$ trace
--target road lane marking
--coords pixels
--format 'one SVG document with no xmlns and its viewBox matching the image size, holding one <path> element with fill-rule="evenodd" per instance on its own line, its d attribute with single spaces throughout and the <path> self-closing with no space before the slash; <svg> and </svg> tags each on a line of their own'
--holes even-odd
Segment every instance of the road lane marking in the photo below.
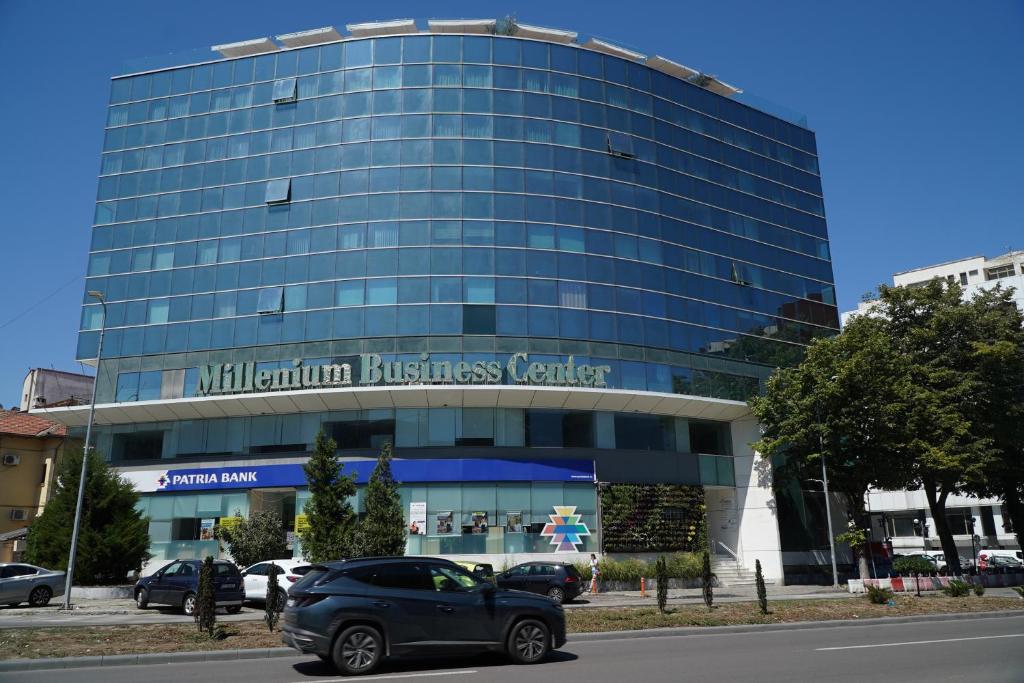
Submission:
<svg viewBox="0 0 1024 683">
<path fill-rule="evenodd" d="M 433 672 L 383 675 L 364 677 L 359 677 L 359 681 L 368 681 L 394 679 L 400 679 L 457 675 L 470 674 L 475 674 L 480 672 L 476 670 L 453 670 L 455 671 Z M 316 683 L 351 683 L 354 678 L 343 678 L 319 680 Z M 308 683 L 309 679 L 303 681 L 298 681 L 294 683 Z"/>
<path fill-rule="evenodd" d="M 888 647 L 955 642 L 966 641 L 1024 637 L 1024 634 L 1002 634 L 1000 635 L 969 637 L 915 641 L 892 643 L 870 644 L 816 648 L 816 651 L 828 651 L 871 648 L 880 647 Z"/>
</svg>

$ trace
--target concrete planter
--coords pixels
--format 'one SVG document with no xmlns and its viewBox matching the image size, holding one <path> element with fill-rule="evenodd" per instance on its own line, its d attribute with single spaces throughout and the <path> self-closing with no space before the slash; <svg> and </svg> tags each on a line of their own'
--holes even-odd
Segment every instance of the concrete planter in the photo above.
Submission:
<svg viewBox="0 0 1024 683">
<path fill-rule="evenodd" d="M 133 585 L 123 585 L 119 586 L 72 586 L 71 595 L 71 599 L 90 599 L 94 600 L 111 599 L 129 599 L 133 598 Z"/>
</svg>

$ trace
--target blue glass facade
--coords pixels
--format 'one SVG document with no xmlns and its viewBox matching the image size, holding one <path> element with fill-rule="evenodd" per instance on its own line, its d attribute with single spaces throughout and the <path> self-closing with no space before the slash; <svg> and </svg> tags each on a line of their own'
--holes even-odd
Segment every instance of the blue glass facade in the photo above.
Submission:
<svg viewBox="0 0 1024 683">
<path fill-rule="evenodd" d="M 98 374 L 98 403 L 161 402 L 198 396 L 202 369 L 212 364 L 253 364 L 250 372 L 356 362 L 361 354 L 377 354 L 383 361 L 506 362 L 511 354 L 528 353 L 530 361 L 606 366 L 607 388 L 740 401 L 757 391 L 775 367 L 797 361 L 809 340 L 838 331 L 832 271 L 813 132 L 642 64 L 573 45 L 502 36 L 418 34 L 358 39 L 113 78 L 86 285 L 106 299 L 105 339 Z M 655 482 L 735 487 L 730 425 L 681 417 L 500 403 L 490 407 L 426 405 L 350 410 L 288 410 L 143 421 L 144 411 L 96 428 L 97 447 L 122 468 L 304 458 L 320 428 L 334 435 L 345 455 L 364 458 L 390 440 L 401 457 L 567 457 L 593 460 L 600 481 Z M 412 550 L 425 552 L 540 552 L 549 544 L 530 530 L 556 505 L 574 504 L 595 533 L 580 550 L 600 550 L 594 484 L 452 484 L 403 487 L 404 503 L 423 502 L 430 516 L 449 514 L 466 529 L 484 511 L 491 519 L 490 535 L 413 537 Z M 206 551 L 200 530 L 208 519 L 261 508 L 273 495 L 152 493 L 144 499 L 157 556 Z M 96 359 L 104 309 L 87 295 L 83 303 L 77 358 Z M 299 488 L 280 509 L 292 525 L 308 494 Z M 527 537 L 502 535 L 506 517 L 521 521 Z"/>
<path fill-rule="evenodd" d="M 370 350 L 397 355 L 430 349 L 462 357 L 507 351 L 503 338 L 530 339 L 542 354 L 572 348 L 580 356 L 633 364 L 611 374 L 613 387 L 671 389 L 742 399 L 779 360 L 799 356 L 800 345 L 838 327 L 813 133 L 642 65 L 577 47 L 504 37 L 414 35 L 343 42 L 113 79 L 86 290 L 104 291 L 109 307 L 104 354 L 112 368 L 188 369 L 187 354 L 222 351 L 269 363 Z M 101 312 L 89 299 L 83 307 L 78 358 L 95 357 Z M 275 102 L 275 86 L 290 82 L 295 101 Z M 266 296 L 280 300 L 279 315 L 258 314 Z M 100 384 L 101 399 L 114 399 L 113 381 Z M 284 201 L 268 202 L 268 192 L 284 185 Z M 281 345 L 307 345 L 276 355 Z"/>
</svg>

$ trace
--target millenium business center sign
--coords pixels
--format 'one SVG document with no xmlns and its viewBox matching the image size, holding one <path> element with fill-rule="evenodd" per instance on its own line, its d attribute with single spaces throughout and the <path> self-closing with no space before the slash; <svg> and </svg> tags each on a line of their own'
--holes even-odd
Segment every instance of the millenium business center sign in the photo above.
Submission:
<svg viewBox="0 0 1024 683">
<path fill-rule="evenodd" d="M 256 362 L 212 364 L 201 367 L 197 394 L 202 396 L 254 392 L 362 386 L 399 385 L 524 385 L 605 388 L 611 367 L 607 365 L 576 364 L 574 357 L 570 355 L 566 362 L 531 362 L 527 353 L 513 353 L 504 364 L 497 361 L 432 361 L 429 354 L 421 353 L 416 361 L 386 361 L 378 354 L 360 354 L 359 369 L 354 371 L 351 363 L 305 365 L 301 359 L 294 360 L 291 367 L 258 370 Z"/>
</svg>

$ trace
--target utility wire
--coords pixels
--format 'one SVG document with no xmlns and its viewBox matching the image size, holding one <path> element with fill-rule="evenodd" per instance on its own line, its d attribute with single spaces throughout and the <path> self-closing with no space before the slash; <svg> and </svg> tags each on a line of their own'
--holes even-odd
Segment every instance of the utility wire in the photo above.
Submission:
<svg viewBox="0 0 1024 683">
<path fill-rule="evenodd" d="M 3 329 L 17 321 L 33 311 L 41 305 L 75 282 L 83 279 L 84 275 L 77 275 L 72 278 L 30 306 L 2 324 L 0 324 L 0 329 Z"/>
</svg>

